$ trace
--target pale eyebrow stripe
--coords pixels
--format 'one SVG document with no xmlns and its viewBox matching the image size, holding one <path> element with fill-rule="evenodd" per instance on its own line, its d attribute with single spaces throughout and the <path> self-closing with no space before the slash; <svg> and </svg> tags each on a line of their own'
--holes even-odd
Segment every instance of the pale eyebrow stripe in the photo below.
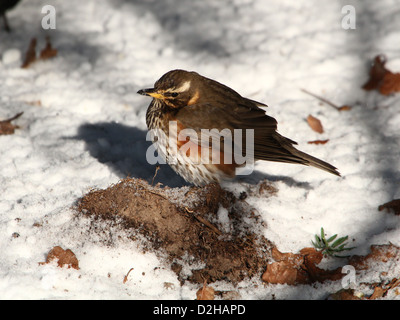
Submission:
<svg viewBox="0 0 400 320">
<path fill-rule="evenodd" d="M 173 90 L 173 91 L 181 93 L 182 92 L 183 92 L 187 91 L 190 87 L 191 83 L 190 81 L 187 81 L 183 83 L 180 87 Z"/>
</svg>

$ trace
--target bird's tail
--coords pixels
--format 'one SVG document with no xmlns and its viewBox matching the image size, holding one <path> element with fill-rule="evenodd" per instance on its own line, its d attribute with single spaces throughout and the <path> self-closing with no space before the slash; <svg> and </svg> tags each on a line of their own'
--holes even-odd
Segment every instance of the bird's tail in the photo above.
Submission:
<svg viewBox="0 0 400 320">
<path fill-rule="evenodd" d="M 342 176 L 341 175 L 337 168 L 326 162 L 296 149 L 296 151 L 294 155 L 304 160 L 303 164 L 315 167 L 319 169 L 321 169 L 338 176 Z"/>
<path fill-rule="evenodd" d="M 276 140 L 280 143 L 281 147 L 287 151 L 288 153 L 286 157 L 285 162 L 298 163 L 305 165 L 312 166 L 338 176 L 341 176 L 337 168 L 326 162 L 310 155 L 299 150 L 294 147 L 293 144 L 297 144 L 296 142 L 284 137 L 277 133 L 274 136 Z"/>
</svg>

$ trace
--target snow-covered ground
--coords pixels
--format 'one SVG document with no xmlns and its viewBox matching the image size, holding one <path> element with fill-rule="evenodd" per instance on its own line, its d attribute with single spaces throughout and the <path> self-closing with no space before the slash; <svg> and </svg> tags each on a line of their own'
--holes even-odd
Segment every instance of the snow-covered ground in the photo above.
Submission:
<svg viewBox="0 0 400 320">
<path fill-rule="evenodd" d="M 400 4 L 397 0 L 365 1 L 220 0 L 216 1 L 153 0 L 63 1 L 23 0 L 8 16 L 13 33 L 0 32 L 0 119 L 6 119 L 23 110 L 23 116 L 14 122 L 21 127 L 12 135 L 0 136 L 0 299 L 195 299 L 198 286 L 187 284 L 181 286 L 174 272 L 152 253 L 144 253 L 119 230 L 110 230 L 115 239 L 112 246 L 107 246 L 88 230 L 88 220 L 75 217 L 72 205 L 92 188 L 104 188 L 129 175 L 151 181 L 155 168 L 146 162 L 145 152 L 149 145 L 146 136 L 145 113 L 150 100 L 136 94 L 139 89 L 150 87 L 163 73 L 176 68 L 192 70 L 226 84 L 245 96 L 268 104 L 267 113 L 277 119 L 279 132 L 299 143 L 299 149 L 325 160 L 338 167 L 342 178 L 308 167 L 263 162 L 256 165 L 256 173 L 227 187 L 238 192 L 266 177 L 280 191 L 273 197 L 250 197 L 246 200 L 256 208 L 266 223 L 265 236 L 276 244 L 279 250 L 295 252 L 309 245 L 322 226 L 328 234 L 349 235 L 354 254 L 366 254 L 371 244 L 400 244 L 400 222 L 398 216 L 377 211 L 378 205 L 400 197 L 400 94 L 386 97 L 360 89 L 368 77 L 369 61 L 381 52 L 388 58 L 387 69 L 400 72 Z M 325 298 L 326 294 L 340 289 L 340 283 L 310 286 L 262 285 L 244 281 L 237 289 L 243 299 Z M 54 59 L 37 62 L 26 70 L 20 67 L 31 38 L 37 37 L 39 50 L 44 47 L 47 34 L 59 54 Z M 49 250 L 56 245 L 71 249 L 78 257 L 80 269 L 57 268 L 56 264 L 40 265 Z M 48 3 L 56 8 L 56 30 L 43 30 L 41 8 Z M 156 180 L 170 186 L 183 186 L 185 182 L 164 165 Z M 356 9 L 356 30 L 342 28 L 342 7 L 350 4 Z M 352 110 L 340 112 L 302 92 L 301 87 L 340 105 L 351 105 Z M 321 120 L 325 130 L 322 135 L 312 131 L 305 120 L 310 113 Z M 309 140 L 330 139 L 326 145 L 310 145 Z M 217 290 L 233 289 L 228 282 L 214 285 Z M 128 281 L 123 284 L 123 278 L 132 267 Z"/>
</svg>

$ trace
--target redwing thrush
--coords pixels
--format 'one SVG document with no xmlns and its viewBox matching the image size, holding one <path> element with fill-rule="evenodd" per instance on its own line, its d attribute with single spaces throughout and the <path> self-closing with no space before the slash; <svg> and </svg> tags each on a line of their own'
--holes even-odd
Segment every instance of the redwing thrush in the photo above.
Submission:
<svg viewBox="0 0 400 320">
<path fill-rule="evenodd" d="M 243 166 L 243 162 L 236 161 L 237 155 L 244 155 L 243 148 L 248 152 L 253 160 L 262 160 L 300 164 L 313 166 L 339 176 L 340 174 L 335 167 L 323 161 L 296 149 L 293 145 L 297 143 L 277 133 L 277 121 L 266 114 L 260 107 L 267 107 L 265 104 L 245 98 L 230 88 L 216 81 L 202 76 L 195 72 L 190 72 L 182 70 L 173 70 L 163 75 L 155 84 L 154 88 L 139 90 L 139 94 L 146 95 L 153 98 L 147 110 L 146 121 L 149 131 L 155 131 L 152 138 L 156 143 L 158 152 L 169 163 L 171 167 L 187 181 L 196 185 L 200 185 L 232 178 L 236 175 L 236 169 Z M 219 148 L 210 147 L 210 138 L 219 140 Z M 245 138 L 244 132 L 249 133 L 251 140 Z M 185 139 L 178 139 L 183 131 Z M 243 146 L 236 152 L 237 145 Z M 235 131 L 243 134 L 237 137 Z M 170 124 L 174 125 L 175 131 L 171 129 Z"/>
</svg>

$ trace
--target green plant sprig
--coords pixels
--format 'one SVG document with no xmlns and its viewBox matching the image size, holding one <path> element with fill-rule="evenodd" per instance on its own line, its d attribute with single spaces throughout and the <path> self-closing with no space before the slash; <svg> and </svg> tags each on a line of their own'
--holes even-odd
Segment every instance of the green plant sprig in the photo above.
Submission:
<svg viewBox="0 0 400 320">
<path fill-rule="evenodd" d="M 311 241 L 315 248 L 320 251 L 325 255 L 343 258 L 349 257 L 347 256 L 342 256 L 337 254 L 344 251 L 348 251 L 353 249 L 356 247 L 346 247 L 347 243 L 344 243 L 348 240 L 348 236 L 343 237 L 339 238 L 335 241 L 333 241 L 337 238 L 337 234 L 334 235 L 327 239 L 326 239 L 324 230 L 321 226 L 321 232 L 320 236 L 315 235 L 315 242 Z"/>
</svg>

